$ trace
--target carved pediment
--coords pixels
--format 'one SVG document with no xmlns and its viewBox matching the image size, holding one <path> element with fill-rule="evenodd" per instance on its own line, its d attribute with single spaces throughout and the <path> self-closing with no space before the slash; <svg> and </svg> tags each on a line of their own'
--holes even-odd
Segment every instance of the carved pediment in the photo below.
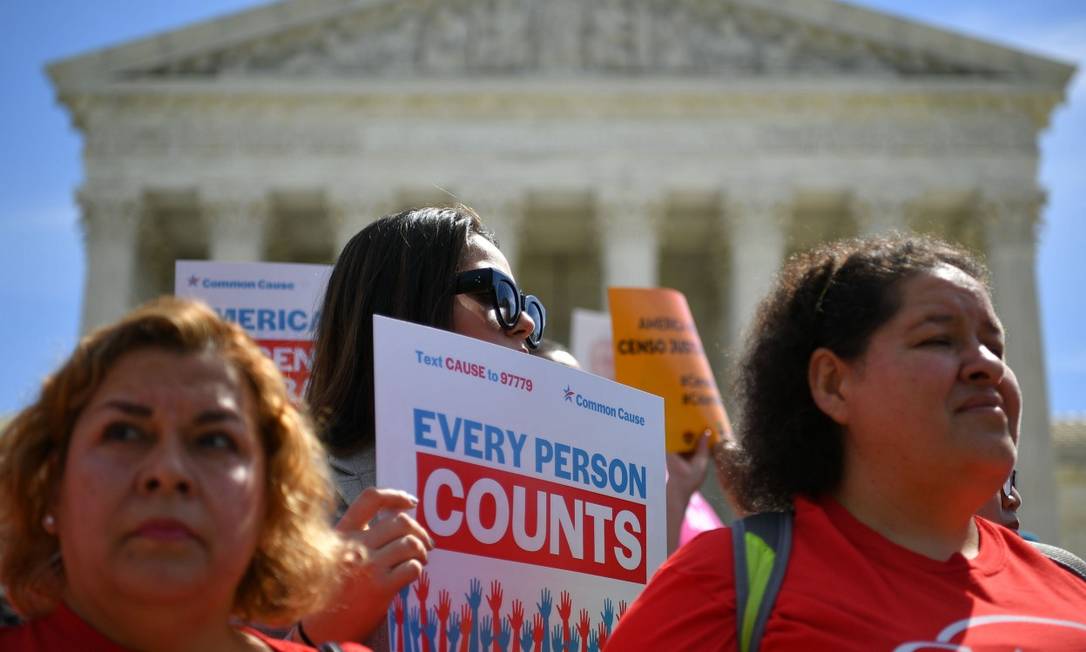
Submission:
<svg viewBox="0 0 1086 652">
<path fill-rule="evenodd" d="M 705 79 L 778 76 L 947 77 L 1042 83 L 1061 92 L 1075 69 L 1059 62 L 831 0 L 498 0 L 288 0 L 53 64 L 49 71 L 62 91 L 104 82 L 235 79 L 456 79 L 513 76 L 523 79 L 569 77 L 660 77 Z"/>
<path fill-rule="evenodd" d="M 570 74 L 630 76 L 657 75 L 684 77 L 850 74 L 897 76 L 922 75 L 996 75 L 998 71 L 966 66 L 925 53 L 886 46 L 871 38 L 843 34 L 779 15 L 767 1 L 764 8 L 722 0 L 395 0 L 370 6 L 218 50 L 179 58 L 148 68 L 127 71 L 126 77 L 205 77 L 408 78 Z"/>
</svg>

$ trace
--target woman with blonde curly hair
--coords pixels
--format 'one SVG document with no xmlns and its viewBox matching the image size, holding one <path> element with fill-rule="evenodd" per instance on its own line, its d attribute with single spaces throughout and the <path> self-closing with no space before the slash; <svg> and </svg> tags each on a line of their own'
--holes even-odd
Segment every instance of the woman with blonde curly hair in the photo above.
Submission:
<svg viewBox="0 0 1086 652">
<path fill-rule="evenodd" d="M 235 624 L 238 620 L 286 623 L 324 605 L 351 550 L 329 524 L 333 495 L 321 447 L 304 416 L 292 405 L 276 368 L 244 333 L 199 303 L 163 298 L 84 338 L 61 368 L 44 383 L 37 401 L 17 415 L 0 438 L 0 583 L 27 623 L 0 633 L 0 648 L 7 650 L 308 650 Z"/>
</svg>

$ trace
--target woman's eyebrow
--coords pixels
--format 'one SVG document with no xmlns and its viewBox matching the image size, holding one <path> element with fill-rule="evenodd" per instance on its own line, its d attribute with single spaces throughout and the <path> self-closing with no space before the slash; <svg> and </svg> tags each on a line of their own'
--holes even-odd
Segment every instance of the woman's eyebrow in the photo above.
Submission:
<svg viewBox="0 0 1086 652">
<path fill-rule="evenodd" d="M 202 412 L 195 420 L 195 423 L 202 425 L 212 423 L 216 423 L 224 421 L 242 421 L 241 417 L 236 411 L 229 409 L 214 409 Z"/>
<path fill-rule="evenodd" d="M 985 320 L 984 325 L 985 329 L 993 334 L 997 335 L 1001 338 L 1005 336 L 1005 332 L 1001 323 L 997 321 L 991 320 Z"/>
<path fill-rule="evenodd" d="M 150 417 L 152 414 L 152 409 L 145 405 L 120 399 L 112 399 L 103 404 L 102 408 L 111 408 L 132 416 L 141 417 Z"/>
<path fill-rule="evenodd" d="M 944 312 L 939 312 L 935 313 L 928 313 L 919 319 L 918 319 L 908 327 L 911 330 L 930 324 L 945 324 L 954 322 L 956 319 L 952 314 Z"/>
</svg>

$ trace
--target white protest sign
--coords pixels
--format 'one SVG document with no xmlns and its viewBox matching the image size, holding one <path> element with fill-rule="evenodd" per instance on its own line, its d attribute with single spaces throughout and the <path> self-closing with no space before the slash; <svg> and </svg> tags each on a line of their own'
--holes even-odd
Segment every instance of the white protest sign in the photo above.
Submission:
<svg viewBox="0 0 1086 652">
<path fill-rule="evenodd" d="M 414 515 L 435 539 L 424 579 L 397 596 L 389 613 L 392 650 L 458 650 L 457 641 L 469 641 L 468 650 L 551 650 L 556 637 L 578 649 L 601 650 L 618 618 L 666 556 L 663 413 L 663 399 L 578 370 L 453 333 L 378 316 L 373 319 L 378 486 L 408 490 L 420 499 Z"/>
<path fill-rule="evenodd" d="M 611 316 L 606 312 L 578 308 L 574 308 L 571 320 L 571 352 L 583 369 L 600 376 L 611 379 L 615 377 Z"/>
<path fill-rule="evenodd" d="M 276 364 L 283 375 L 292 396 L 300 398 L 310 374 L 312 359 L 312 343 L 320 305 L 331 268 L 325 265 L 281 263 L 198 261 L 178 260 L 175 264 L 175 296 L 200 299 L 212 307 L 223 319 L 240 325 Z"/>
</svg>

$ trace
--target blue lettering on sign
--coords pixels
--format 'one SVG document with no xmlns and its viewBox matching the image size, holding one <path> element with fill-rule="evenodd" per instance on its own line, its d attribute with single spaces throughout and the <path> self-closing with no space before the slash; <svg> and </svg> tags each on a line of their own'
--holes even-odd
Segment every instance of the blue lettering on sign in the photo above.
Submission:
<svg viewBox="0 0 1086 652">
<path fill-rule="evenodd" d="M 435 416 L 435 412 L 423 410 L 416 408 L 414 411 L 414 419 L 415 441 L 416 445 L 437 448 L 437 440 L 429 439 L 425 436 L 431 429 L 427 420 L 433 420 Z"/>
<path fill-rule="evenodd" d="M 249 331 L 257 331 L 263 334 L 279 332 L 311 334 L 318 324 L 319 313 L 308 314 L 306 311 L 298 309 L 283 309 L 240 307 L 230 307 L 228 308 L 214 308 L 220 317 L 229 322 L 234 323 Z"/>
<path fill-rule="evenodd" d="M 444 446 L 446 451 L 500 465 L 509 463 L 518 468 L 522 467 L 524 450 L 527 443 L 527 434 L 466 418 L 450 416 L 439 411 L 414 408 L 412 414 L 415 446 L 434 449 Z M 644 500 L 647 492 L 647 470 L 645 466 L 559 442 L 552 442 L 542 436 L 535 436 L 532 449 L 533 459 L 530 463 L 537 475 L 547 475 L 562 480 L 626 495 Z"/>
<path fill-rule="evenodd" d="M 479 437 L 478 433 L 482 430 L 482 425 L 479 421 L 465 420 L 464 425 L 464 451 L 466 455 L 479 459 L 483 459 L 483 451 L 477 447 L 479 442 Z"/>
</svg>

